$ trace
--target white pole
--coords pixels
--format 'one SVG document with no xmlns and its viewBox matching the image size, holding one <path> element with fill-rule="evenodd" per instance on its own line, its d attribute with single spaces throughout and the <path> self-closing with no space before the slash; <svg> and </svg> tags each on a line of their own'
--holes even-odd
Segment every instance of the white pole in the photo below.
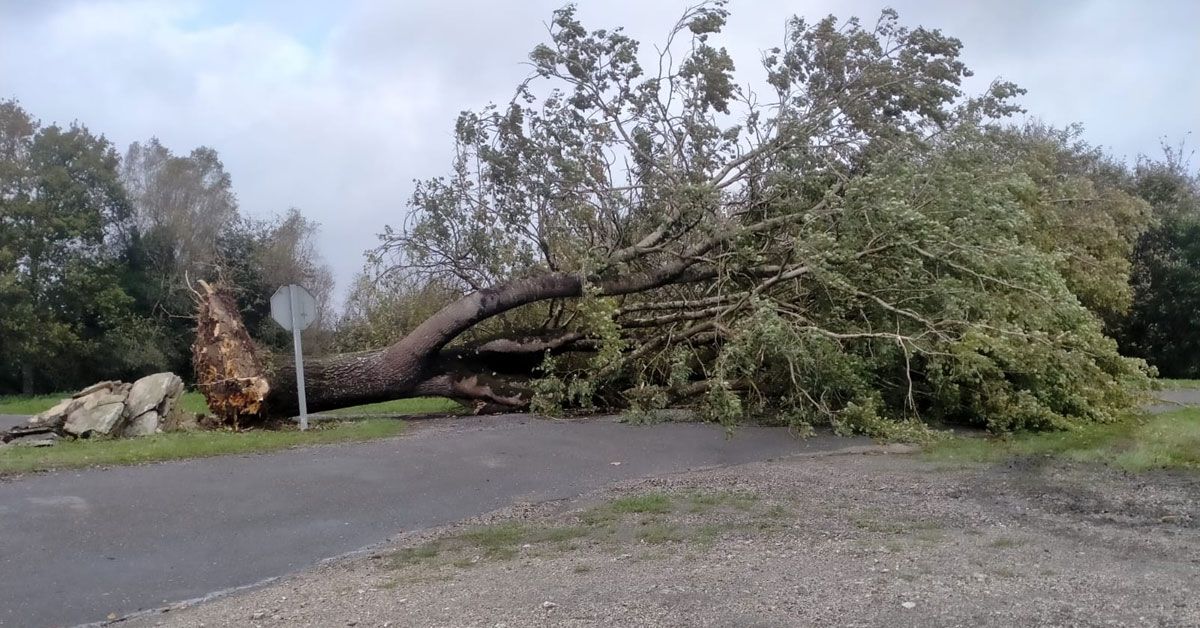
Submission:
<svg viewBox="0 0 1200 628">
<path fill-rule="evenodd" d="M 300 427 L 302 431 L 307 429 L 308 425 L 303 361 L 301 343 L 301 332 L 297 315 L 298 305 L 294 286 L 288 285 L 290 305 L 291 327 L 293 333 L 295 368 L 300 417 Z"/>
</svg>

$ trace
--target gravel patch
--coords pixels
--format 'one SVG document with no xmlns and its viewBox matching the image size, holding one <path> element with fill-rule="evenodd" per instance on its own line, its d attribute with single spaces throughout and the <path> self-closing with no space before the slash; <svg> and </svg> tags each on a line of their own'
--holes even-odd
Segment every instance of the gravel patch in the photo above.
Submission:
<svg viewBox="0 0 1200 628">
<path fill-rule="evenodd" d="M 563 503 L 519 506 L 451 527 L 398 537 L 387 548 L 328 564 L 271 585 L 193 606 L 122 622 L 134 626 L 758 626 L 830 625 L 847 626 L 1200 626 L 1200 475 L 1180 473 L 1128 475 L 1103 467 L 1024 459 L 997 467 L 944 467 L 910 455 L 844 455 L 784 459 L 629 483 Z"/>
</svg>

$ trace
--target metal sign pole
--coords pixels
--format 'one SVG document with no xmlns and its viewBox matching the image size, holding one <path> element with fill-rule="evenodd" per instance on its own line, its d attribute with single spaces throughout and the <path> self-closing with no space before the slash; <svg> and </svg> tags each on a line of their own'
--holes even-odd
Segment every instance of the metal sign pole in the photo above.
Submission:
<svg viewBox="0 0 1200 628">
<path fill-rule="evenodd" d="M 291 327 L 293 333 L 297 391 L 299 406 L 300 430 L 307 430 L 308 426 L 303 360 L 302 354 L 300 321 L 296 320 L 298 307 L 296 291 L 290 285 L 288 289 L 290 305 Z"/>
</svg>

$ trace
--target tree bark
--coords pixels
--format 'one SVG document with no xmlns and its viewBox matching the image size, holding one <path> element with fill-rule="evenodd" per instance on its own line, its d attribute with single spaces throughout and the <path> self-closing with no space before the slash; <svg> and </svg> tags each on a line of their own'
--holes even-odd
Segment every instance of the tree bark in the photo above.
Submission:
<svg viewBox="0 0 1200 628">
<path fill-rule="evenodd" d="M 306 402 L 311 413 L 414 396 L 443 396 L 473 404 L 477 410 L 520 409 L 527 406 L 530 396 L 524 383 L 547 351 L 591 350 L 589 343 L 577 333 L 562 333 L 549 338 L 497 339 L 474 346 L 446 349 L 446 345 L 464 331 L 484 319 L 534 301 L 582 294 L 582 279 L 558 273 L 474 292 L 443 308 L 400 341 L 384 349 L 305 360 Z M 231 294 L 225 290 L 200 281 L 197 314 L 197 336 L 192 350 L 198 388 L 207 399 L 210 410 L 226 424 L 237 427 L 257 424 L 270 418 L 292 416 L 298 411 L 294 364 L 282 357 L 275 361 L 262 356 L 245 329 Z"/>
</svg>

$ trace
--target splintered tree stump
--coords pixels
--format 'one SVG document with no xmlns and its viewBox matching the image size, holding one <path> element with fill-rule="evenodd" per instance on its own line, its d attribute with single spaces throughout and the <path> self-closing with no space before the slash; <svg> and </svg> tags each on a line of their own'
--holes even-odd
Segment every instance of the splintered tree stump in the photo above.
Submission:
<svg viewBox="0 0 1200 628">
<path fill-rule="evenodd" d="M 264 401 L 272 388 L 256 348 L 245 327 L 233 296 L 230 291 L 199 281 L 196 339 L 192 347 L 193 366 L 195 371 L 197 388 L 205 397 L 210 411 L 228 426 L 237 427 L 261 422 L 264 418 Z"/>
</svg>

